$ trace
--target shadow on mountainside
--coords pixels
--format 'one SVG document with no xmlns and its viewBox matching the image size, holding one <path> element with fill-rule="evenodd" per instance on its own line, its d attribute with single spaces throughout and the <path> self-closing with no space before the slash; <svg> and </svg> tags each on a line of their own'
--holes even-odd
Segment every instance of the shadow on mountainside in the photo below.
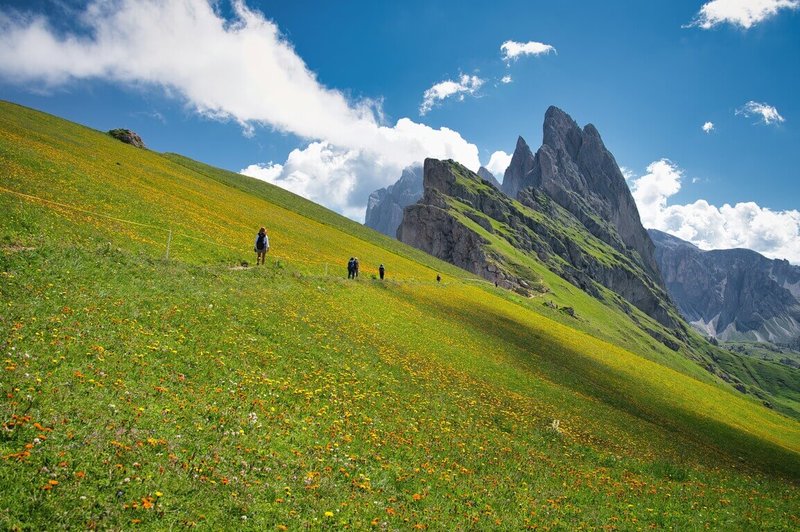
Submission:
<svg viewBox="0 0 800 532">
<path fill-rule="evenodd" d="M 573 390 L 597 398 L 606 404 L 635 416 L 669 434 L 670 440 L 677 438 L 695 446 L 695 452 L 707 462 L 709 451 L 719 453 L 732 464 L 743 463 L 769 474 L 778 473 L 793 479 L 800 479 L 800 454 L 779 444 L 748 433 L 748 427 L 739 428 L 689 408 L 687 404 L 679 404 L 674 388 L 655 389 L 645 382 L 565 345 L 546 330 L 534 328 L 520 320 L 500 315 L 476 300 L 469 312 L 445 298 L 432 299 L 423 294 L 417 293 L 413 295 L 415 304 L 441 316 L 445 315 L 462 325 L 481 331 L 488 336 L 499 338 L 514 345 L 516 349 L 510 354 L 523 366 Z M 674 374 L 678 379 L 689 377 L 663 366 L 659 366 L 666 372 Z M 602 341 L 591 338 L 599 345 L 608 345 L 610 349 L 622 349 Z M 699 387 L 714 387 L 694 380 Z M 643 359 L 641 364 L 656 364 Z M 554 328 L 565 327 L 553 322 Z M 795 422 L 786 417 L 787 424 Z M 775 414 L 765 409 L 765 413 Z"/>
</svg>

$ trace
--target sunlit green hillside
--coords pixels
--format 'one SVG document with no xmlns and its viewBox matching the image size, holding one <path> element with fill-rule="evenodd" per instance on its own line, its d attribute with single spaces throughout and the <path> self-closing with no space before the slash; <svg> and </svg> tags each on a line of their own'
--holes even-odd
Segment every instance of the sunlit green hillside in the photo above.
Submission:
<svg viewBox="0 0 800 532">
<path fill-rule="evenodd" d="M 558 304 L 575 306 L 579 320 L 543 304 L 544 298 L 521 298 L 272 186 L 182 158 L 133 148 L 101 133 L 9 103 L 0 103 L 0 386 L 0 529 L 176 527 L 279 529 L 315 528 L 450 529 L 580 528 L 797 529 L 800 504 L 800 424 L 733 390 L 684 356 L 661 345 L 630 322 L 540 269 Z M 242 261 L 254 262 L 253 239 L 260 225 L 268 227 L 272 247 L 266 267 L 241 267 Z M 353 254 L 361 259 L 361 278 L 348 282 L 344 265 Z M 387 281 L 374 279 L 379 262 L 387 266 Z"/>
</svg>

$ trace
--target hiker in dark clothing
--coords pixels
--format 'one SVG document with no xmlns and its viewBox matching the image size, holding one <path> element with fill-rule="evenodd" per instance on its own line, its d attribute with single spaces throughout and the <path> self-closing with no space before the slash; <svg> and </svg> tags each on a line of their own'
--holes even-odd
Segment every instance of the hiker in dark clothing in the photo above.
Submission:
<svg viewBox="0 0 800 532">
<path fill-rule="evenodd" d="M 382 281 L 384 278 L 385 273 L 385 269 L 383 264 L 380 264 L 379 269 L 379 276 Z"/>
<path fill-rule="evenodd" d="M 359 274 L 359 261 L 357 257 L 355 258 L 354 259 L 354 278 L 357 278 Z"/>
<path fill-rule="evenodd" d="M 351 257 L 348 262 L 347 268 L 348 270 L 348 279 L 354 278 L 355 276 L 355 258 Z"/>
<path fill-rule="evenodd" d="M 438 284 L 439 283 L 441 282 L 441 278 L 440 274 L 437 274 L 436 280 Z"/>
<path fill-rule="evenodd" d="M 265 228 L 261 227 L 256 237 L 254 246 L 254 250 L 257 254 L 257 265 L 265 263 L 265 256 L 269 249 L 269 240 Z"/>
</svg>

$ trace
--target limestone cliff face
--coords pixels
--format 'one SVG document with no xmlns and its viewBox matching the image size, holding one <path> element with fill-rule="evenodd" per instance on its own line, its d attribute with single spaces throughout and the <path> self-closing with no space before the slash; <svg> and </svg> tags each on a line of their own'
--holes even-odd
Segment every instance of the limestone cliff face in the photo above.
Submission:
<svg viewBox="0 0 800 532">
<path fill-rule="evenodd" d="M 596 128 L 590 124 L 581 129 L 571 117 L 557 107 L 550 107 L 546 112 L 543 127 L 543 143 L 531 161 L 527 145 L 518 144 L 506 175 L 520 180 L 516 194 L 525 188 L 532 187 L 542 191 L 578 218 L 592 234 L 624 253 L 638 255 L 638 261 L 655 281 L 660 283 L 660 275 L 653 255 L 654 246 L 641 223 L 637 207 L 623 176 L 613 156 L 605 146 Z M 514 167 L 516 158 L 520 162 L 518 167 Z M 516 178 L 521 172 L 525 172 L 521 178 Z"/>
<path fill-rule="evenodd" d="M 655 257 L 661 269 L 668 291 L 684 317 L 697 328 L 721 340 L 751 340 L 781 343 L 795 343 L 800 336 L 800 268 L 782 260 L 771 260 L 751 250 L 739 249 L 704 251 L 688 242 L 656 230 L 649 231 L 656 248 Z"/>
<path fill-rule="evenodd" d="M 530 279 L 526 279 L 503 267 L 499 257 L 486 250 L 487 240 L 466 225 L 449 202 L 455 200 L 492 214 L 493 218 L 508 221 L 510 200 L 492 186 L 483 186 L 489 183 L 452 160 L 445 161 L 426 159 L 424 165 L 424 195 L 420 201 L 405 208 L 402 222 L 397 231 L 397 239 L 443 260 L 481 276 L 505 288 L 511 289 L 523 294 L 528 294 L 532 284 Z M 492 225 L 486 218 L 473 215 L 469 218 L 488 232 L 493 233 Z"/>
<path fill-rule="evenodd" d="M 505 172 L 501 190 L 509 196 L 515 198 L 524 185 L 523 184 L 526 175 L 533 169 L 534 163 L 534 156 L 524 139 L 520 136 L 518 140 L 509 165 Z"/>
<path fill-rule="evenodd" d="M 482 246 L 487 242 L 476 233 L 457 221 L 449 212 L 445 200 L 436 189 L 428 188 L 421 202 L 406 208 L 403 220 L 397 231 L 398 239 L 459 267 L 477 274 L 483 274 L 487 269 L 489 260 Z"/>
<path fill-rule="evenodd" d="M 422 177 L 422 166 L 412 166 L 404 170 L 399 180 L 391 186 L 374 191 L 369 197 L 365 220 L 365 225 L 394 238 L 403 217 L 403 208 L 419 200 L 423 192 Z"/>
<path fill-rule="evenodd" d="M 613 290 L 628 302 L 663 324 L 673 327 L 677 325 L 671 313 L 669 300 L 662 288 L 632 259 L 606 246 L 609 256 L 599 256 L 585 248 L 587 239 L 593 238 L 574 216 L 553 202 L 546 194 L 533 188 L 522 190 L 519 195 L 521 205 L 487 183 L 478 176 L 455 162 L 426 159 L 424 169 L 424 196 L 418 203 L 407 207 L 397 234 L 398 239 L 442 259 L 521 293 L 528 293 L 537 280 L 519 273 L 508 260 L 490 249 L 490 241 L 469 226 L 472 221 L 494 238 L 503 239 L 517 249 L 533 257 L 575 285 L 598 298 L 604 298 L 600 286 Z"/>
</svg>

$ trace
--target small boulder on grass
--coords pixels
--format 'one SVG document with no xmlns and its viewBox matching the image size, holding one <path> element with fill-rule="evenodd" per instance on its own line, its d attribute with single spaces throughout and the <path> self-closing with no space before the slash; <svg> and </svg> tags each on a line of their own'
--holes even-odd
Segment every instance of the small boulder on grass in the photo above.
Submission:
<svg viewBox="0 0 800 532">
<path fill-rule="evenodd" d="M 574 318 L 576 315 L 574 308 L 570 307 L 561 307 L 559 310 L 564 313 Z"/>
<path fill-rule="evenodd" d="M 119 129 L 113 129 L 108 132 L 108 134 L 117 139 L 121 141 L 136 147 L 140 148 L 145 149 L 146 147 L 143 141 L 140 136 L 131 130 L 118 128 Z"/>
</svg>

